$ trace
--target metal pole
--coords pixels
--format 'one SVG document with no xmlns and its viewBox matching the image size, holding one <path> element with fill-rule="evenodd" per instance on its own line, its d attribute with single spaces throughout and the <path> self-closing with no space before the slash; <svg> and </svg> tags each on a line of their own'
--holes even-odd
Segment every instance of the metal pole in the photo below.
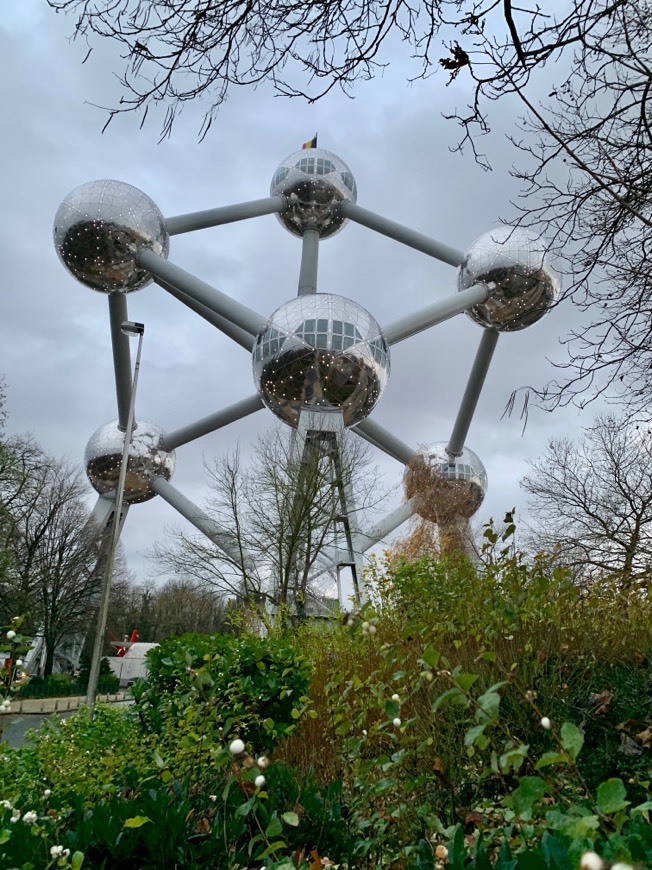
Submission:
<svg viewBox="0 0 652 870">
<path fill-rule="evenodd" d="M 136 255 L 137 262 L 151 273 L 157 281 L 162 278 L 164 289 L 166 284 L 170 284 L 185 294 L 254 336 L 266 325 L 266 319 L 252 310 L 158 255 L 149 249 L 141 248 Z"/>
<path fill-rule="evenodd" d="M 222 551 L 238 569 L 251 571 L 253 566 L 252 557 L 246 552 L 241 551 L 236 536 L 221 526 L 162 477 L 156 477 L 151 481 L 153 490 L 183 516 Z"/>
<path fill-rule="evenodd" d="M 462 252 L 428 237 L 402 225 L 376 214 L 349 201 L 342 203 L 341 209 L 342 215 L 353 221 L 441 261 L 457 267 L 462 263 L 464 256 Z"/>
<path fill-rule="evenodd" d="M 298 295 L 300 296 L 314 294 L 317 292 L 317 272 L 318 268 L 319 232 L 313 228 L 307 228 L 303 234 L 302 254 L 300 268 Z"/>
<path fill-rule="evenodd" d="M 405 444 L 385 429 L 379 424 L 367 418 L 356 425 L 352 427 L 352 431 L 364 438 L 406 466 L 417 454 L 417 451 Z"/>
<path fill-rule="evenodd" d="M 255 394 L 224 409 L 186 426 L 165 434 L 161 440 L 161 446 L 167 450 L 173 450 L 202 436 L 256 412 L 264 407 L 259 395 Z"/>
<path fill-rule="evenodd" d="M 446 320 L 486 300 L 490 292 L 486 285 L 476 284 L 448 298 L 428 306 L 413 314 L 408 315 L 383 328 L 383 333 L 388 344 L 393 345 L 399 342 Z"/>
<path fill-rule="evenodd" d="M 179 290 L 171 284 L 160 279 L 156 279 L 156 284 L 166 291 L 172 296 L 249 352 L 253 350 L 255 336 L 235 325 L 230 321 L 224 318 Z"/>
<path fill-rule="evenodd" d="M 452 456 L 458 456 L 462 454 L 466 438 L 493 354 L 500 334 L 495 329 L 485 329 L 483 333 L 452 432 L 446 451 Z"/>
<path fill-rule="evenodd" d="M 128 320 L 126 294 L 121 292 L 110 293 L 108 298 L 116 389 L 118 412 L 118 426 L 120 430 L 126 431 L 128 412 L 132 388 L 131 358 L 130 354 L 129 339 L 121 330 L 122 323 Z"/>
<path fill-rule="evenodd" d="M 144 330 L 143 324 L 130 324 L 133 329 L 133 334 L 138 334 L 138 345 L 124 443 L 122 458 L 115 498 L 115 507 L 111 537 L 98 614 L 98 621 L 92 656 L 86 700 L 86 704 L 90 709 L 89 716 L 92 722 L 105 634 L 111 585 L 116 553 L 121 527 L 120 517 L 121 515 L 129 453 L 133 431 L 135 402 Z"/>
<path fill-rule="evenodd" d="M 415 497 L 405 502 L 385 516 L 378 524 L 365 532 L 359 532 L 357 538 L 356 544 L 361 552 L 365 552 L 384 538 L 414 515 L 415 511 Z"/>
<path fill-rule="evenodd" d="M 166 219 L 165 224 L 167 232 L 171 235 L 179 234 L 265 215 L 282 211 L 286 204 L 285 198 L 279 195 L 266 198 L 173 217 Z"/>
</svg>

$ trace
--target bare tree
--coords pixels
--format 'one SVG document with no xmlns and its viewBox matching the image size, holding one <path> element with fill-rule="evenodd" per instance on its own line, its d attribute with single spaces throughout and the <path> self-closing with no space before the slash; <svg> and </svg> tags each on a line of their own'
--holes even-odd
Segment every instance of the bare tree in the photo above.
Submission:
<svg viewBox="0 0 652 870">
<path fill-rule="evenodd" d="M 540 550 L 558 554 L 562 563 L 574 569 L 584 581 L 607 575 L 619 575 L 626 590 L 649 577 L 652 566 L 652 431 L 614 416 L 600 416 L 587 431 L 578 445 L 567 439 L 552 439 L 542 457 L 531 463 L 532 472 L 520 483 L 529 495 L 533 519 L 530 525 L 529 543 Z"/>
<path fill-rule="evenodd" d="M 24 614 L 31 630 L 43 636 L 45 651 L 44 674 L 52 673 L 55 649 L 65 635 L 87 629 L 101 580 L 96 570 L 99 548 L 97 530 L 88 524 L 89 512 L 83 500 L 84 486 L 80 474 L 66 463 L 48 456 L 30 441 L 20 439 L 10 444 L 10 460 L 7 474 L 10 484 L 3 495 L 2 545 L 9 558 L 5 579 L 0 586 L 0 610 L 6 614 Z"/>
<path fill-rule="evenodd" d="M 208 467 L 210 495 L 207 511 L 227 533 L 229 554 L 220 549 L 207 538 L 176 530 L 165 541 L 156 545 L 153 555 L 164 570 L 181 574 L 218 591 L 222 596 L 231 597 L 263 608 L 268 602 L 277 607 L 304 606 L 314 593 L 310 578 L 319 572 L 319 561 L 339 542 L 336 526 L 342 508 L 327 447 L 317 443 L 306 461 L 294 461 L 287 431 L 276 428 L 258 442 L 251 466 L 243 469 L 238 451 L 225 458 L 220 458 Z M 366 444 L 352 436 L 345 449 L 341 472 L 344 483 L 354 485 L 358 510 L 365 510 L 379 500 L 375 471 L 369 467 Z"/>
</svg>

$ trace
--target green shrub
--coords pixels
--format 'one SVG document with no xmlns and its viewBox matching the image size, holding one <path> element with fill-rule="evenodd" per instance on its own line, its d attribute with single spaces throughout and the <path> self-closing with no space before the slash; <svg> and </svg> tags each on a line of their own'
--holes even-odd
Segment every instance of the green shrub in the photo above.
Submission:
<svg viewBox="0 0 652 870">
<path fill-rule="evenodd" d="M 145 728 L 163 739 L 177 739 L 178 724 L 184 722 L 183 740 L 204 744 L 222 743 L 232 735 L 249 742 L 255 752 L 269 751 L 279 738 L 292 732 L 307 706 L 309 664 L 289 638 L 280 636 L 261 638 L 252 635 L 234 636 L 216 635 L 209 637 L 181 635 L 170 639 L 148 653 L 149 675 L 147 683 L 137 687 L 134 693 L 136 709 Z"/>
</svg>

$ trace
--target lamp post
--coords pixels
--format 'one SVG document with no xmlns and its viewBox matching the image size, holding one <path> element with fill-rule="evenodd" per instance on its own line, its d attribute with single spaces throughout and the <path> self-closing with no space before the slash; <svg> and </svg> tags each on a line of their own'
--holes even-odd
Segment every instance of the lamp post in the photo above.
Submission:
<svg viewBox="0 0 652 870">
<path fill-rule="evenodd" d="M 86 703 L 90 710 L 90 718 L 92 722 L 105 634 L 111 585 L 116 553 L 121 527 L 121 517 L 129 453 L 133 434 L 135 402 L 144 330 L 144 324 L 126 321 L 121 326 L 122 332 L 130 337 L 138 336 L 138 343 L 122 456 L 115 498 L 114 515 L 98 614 L 98 620 L 91 662 L 86 699 Z"/>
</svg>

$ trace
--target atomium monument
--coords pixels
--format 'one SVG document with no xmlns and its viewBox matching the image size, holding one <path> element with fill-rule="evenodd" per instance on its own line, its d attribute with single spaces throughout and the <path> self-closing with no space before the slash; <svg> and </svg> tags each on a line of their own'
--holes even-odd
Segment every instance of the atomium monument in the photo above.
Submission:
<svg viewBox="0 0 652 870">
<path fill-rule="evenodd" d="M 483 235 L 464 253 L 359 206 L 354 176 L 341 158 L 321 148 L 305 147 L 284 159 L 273 174 L 269 197 L 165 219 L 149 196 L 128 184 L 111 180 L 92 181 L 75 189 L 64 199 L 55 217 L 54 242 L 63 265 L 77 280 L 108 297 L 119 419 L 100 427 L 91 437 L 84 456 L 88 478 L 99 496 L 94 515 L 105 526 L 122 522 L 130 506 L 160 496 L 230 555 L 231 536 L 172 485 L 176 448 L 266 407 L 291 428 L 293 457 L 300 462 L 316 444 L 326 445 L 343 528 L 340 545 L 327 554 L 319 570 L 337 569 L 340 605 L 350 606 L 342 591 L 339 572 L 349 569 L 357 602 L 365 595 L 359 584 L 364 553 L 416 513 L 444 529 L 466 521 L 479 509 L 487 488 L 487 475 L 481 461 L 465 442 L 500 333 L 524 329 L 540 320 L 559 299 L 560 281 L 544 242 L 521 228 L 502 226 Z M 133 383 L 129 341 L 120 328 L 128 320 L 127 295 L 154 282 L 251 353 L 255 393 L 235 404 L 169 432 L 132 416 Z M 464 312 L 480 327 L 479 344 L 450 438 L 418 451 L 369 418 L 390 377 L 390 346 Z M 318 252 L 321 241 L 341 231 L 350 220 L 457 268 L 457 293 L 381 327 L 370 312 L 352 299 L 318 291 Z M 263 215 L 275 215 L 285 229 L 302 240 L 297 294 L 270 313 L 259 314 L 168 261 L 171 236 Z M 350 486 L 341 476 L 341 437 L 347 428 L 404 464 L 406 501 L 372 529 L 359 529 Z M 115 510 L 117 485 L 121 470 L 124 482 L 119 511 Z"/>
</svg>

